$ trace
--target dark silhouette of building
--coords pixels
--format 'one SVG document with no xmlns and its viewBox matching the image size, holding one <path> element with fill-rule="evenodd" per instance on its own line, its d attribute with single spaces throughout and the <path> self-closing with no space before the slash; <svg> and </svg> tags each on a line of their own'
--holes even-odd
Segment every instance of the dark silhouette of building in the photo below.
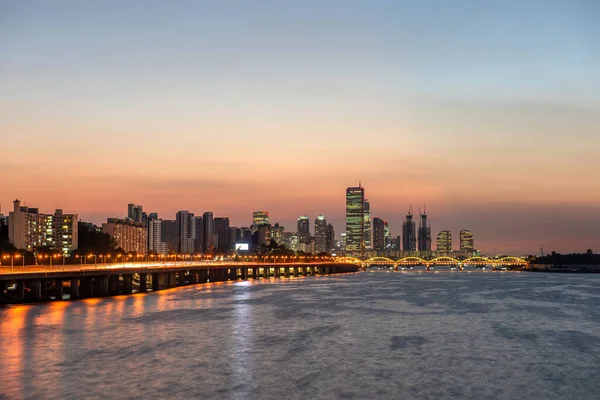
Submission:
<svg viewBox="0 0 600 400">
<path fill-rule="evenodd" d="M 335 247 L 335 233 L 333 225 L 330 222 L 327 226 L 326 237 L 326 252 L 331 253 Z"/>
<path fill-rule="evenodd" d="M 301 216 L 298 218 L 297 225 L 297 232 L 299 240 L 299 243 L 309 243 L 310 239 L 310 225 L 308 216 Z"/>
<path fill-rule="evenodd" d="M 449 256 L 452 251 L 452 232 L 448 230 L 443 230 L 438 233 L 437 238 L 437 252 L 439 256 Z"/>
<path fill-rule="evenodd" d="M 426 257 L 431 255 L 431 230 L 426 212 L 420 213 L 420 222 L 418 232 L 418 247 L 419 253 L 422 257 Z"/>
<path fill-rule="evenodd" d="M 414 255 L 416 252 L 416 224 L 413 219 L 412 210 L 411 206 L 403 224 L 402 235 L 402 249 L 406 255 Z"/>
<path fill-rule="evenodd" d="M 349 253 L 359 253 L 364 250 L 365 246 L 364 239 L 364 201 L 365 191 L 359 182 L 359 187 L 348 187 L 346 190 L 346 223 L 345 250 Z"/>
<path fill-rule="evenodd" d="M 377 252 L 383 252 L 385 249 L 385 221 L 377 217 L 373 218 L 373 249 Z"/>
<path fill-rule="evenodd" d="M 326 244 L 327 240 L 327 221 L 323 215 L 319 215 L 315 220 L 315 233 L 314 237 L 315 241 L 315 250 L 317 254 L 329 251 Z"/>
<path fill-rule="evenodd" d="M 217 236 L 217 246 L 218 250 L 222 253 L 227 253 L 230 249 L 229 226 L 229 217 L 218 217 L 214 219 L 215 232 Z"/>
</svg>

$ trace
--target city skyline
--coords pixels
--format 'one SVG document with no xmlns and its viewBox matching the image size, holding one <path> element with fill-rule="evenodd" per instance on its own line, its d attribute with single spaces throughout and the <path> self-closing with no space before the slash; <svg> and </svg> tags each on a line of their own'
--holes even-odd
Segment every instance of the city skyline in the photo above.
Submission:
<svg viewBox="0 0 600 400">
<path fill-rule="evenodd" d="M 0 88 L 0 139 L 3 149 L 0 201 L 5 215 L 15 197 L 44 211 L 62 209 L 99 224 L 107 217 L 123 217 L 122 205 L 134 202 L 171 219 L 178 210 L 229 216 L 231 225 L 246 226 L 251 211 L 268 209 L 274 221 L 291 228 L 299 215 L 325 215 L 340 234 L 345 226 L 342 190 L 362 179 L 373 216 L 389 221 L 394 236 L 400 233 L 402 220 L 409 205 L 427 204 L 434 236 L 441 230 L 469 229 L 476 233 L 478 247 L 487 252 L 538 253 L 540 247 L 561 252 L 581 252 L 600 245 L 600 172 L 598 129 L 600 125 L 600 79 L 597 73 L 600 56 L 596 49 L 598 3 L 586 1 L 509 1 L 482 6 L 476 1 L 425 2 L 366 2 L 258 2 L 252 5 L 239 1 L 170 5 L 132 1 L 79 4 L 56 2 L 12 2 L 0 4 Z"/>
</svg>

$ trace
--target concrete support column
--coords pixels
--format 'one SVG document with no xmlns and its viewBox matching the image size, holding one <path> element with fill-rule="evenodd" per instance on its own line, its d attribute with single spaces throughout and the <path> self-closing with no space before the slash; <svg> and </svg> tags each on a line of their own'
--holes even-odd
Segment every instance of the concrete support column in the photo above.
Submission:
<svg viewBox="0 0 600 400">
<path fill-rule="evenodd" d="M 169 275 L 168 279 L 169 281 L 169 288 L 172 288 L 177 286 L 177 272 L 171 272 L 167 275 Z"/>
<path fill-rule="evenodd" d="M 205 269 L 203 269 L 199 271 L 200 284 L 201 283 L 206 283 L 208 279 L 208 271 Z"/>
<path fill-rule="evenodd" d="M 94 296 L 93 285 L 93 278 L 89 277 L 85 277 L 81 278 L 80 283 L 79 298 L 89 298 Z"/>
<path fill-rule="evenodd" d="M 42 293 L 41 289 L 42 283 L 41 281 L 30 281 L 29 286 L 33 300 L 36 301 L 41 301 L 42 299 Z"/>
<path fill-rule="evenodd" d="M 308 268 L 305 266 L 303 266 L 302 269 L 302 274 L 303 276 L 307 276 L 308 274 Z"/>
<path fill-rule="evenodd" d="M 270 267 L 268 266 L 263 268 L 263 274 L 264 278 L 270 278 Z"/>
<path fill-rule="evenodd" d="M 133 276 L 129 274 L 121 276 L 123 277 L 123 294 L 131 294 L 133 291 Z"/>
<path fill-rule="evenodd" d="M 274 269 L 274 276 L 275 278 L 279 278 L 280 276 L 280 268 L 281 268 L 280 266 L 276 266 Z"/>
<path fill-rule="evenodd" d="M 7 289 L 8 283 L 7 281 L 0 281 L 0 295 L 6 294 L 5 293 Z"/>
<path fill-rule="evenodd" d="M 142 293 L 147 292 L 147 284 L 148 274 L 146 273 L 140 273 L 139 276 L 140 276 L 139 291 L 140 292 Z"/>
<path fill-rule="evenodd" d="M 25 281 L 23 280 L 18 280 L 16 283 L 16 294 L 19 300 L 24 300 L 25 292 Z"/>
<path fill-rule="evenodd" d="M 229 279 L 233 281 L 237 280 L 237 268 L 230 268 L 229 273 Z"/>
<path fill-rule="evenodd" d="M 181 286 L 186 285 L 185 274 L 186 271 L 181 270 L 176 272 L 176 286 Z"/>
<path fill-rule="evenodd" d="M 108 277 L 106 276 L 100 276 L 94 278 L 93 290 L 96 297 L 104 297 L 108 295 Z"/>
<path fill-rule="evenodd" d="M 108 277 L 108 295 L 116 295 L 119 293 L 118 290 L 118 276 L 117 276 L 112 275 Z"/>
<path fill-rule="evenodd" d="M 63 292 L 63 280 L 61 279 L 56 279 L 54 285 L 54 289 L 55 299 L 58 300 L 62 300 Z"/>
<path fill-rule="evenodd" d="M 241 270 L 241 279 L 243 280 L 247 280 L 248 272 L 248 267 L 242 267 Z"/>
<path fill-rule="evenodd" d="M 160 274 L 158 273 L 152 273 L 151 277 L 152 283 L 151 281 L 153 291 L 157 291 L 160 290 L 160 283 L 159 285 L 160 278 Z"/>
<path fill-rule="evenodd" d="M 80 297 L 79 290 L 80 292 L 79 284 L 79 280 L 77 279 L 71 279 L 70 282 L 70 299 L 72 300 L 81 298 Z"/>
<path fill-rule="evenodd" d="M 293 270 L 293 275 L 294 277 L 298 277 L 299 275 L 299 268 L 301 267 L 294 267 Z"/>
<path fill-rule="evenodd" d="M 196 284 L 197 282 L 197 277 L 196 279 L 197 273 L 198 272 L 194 270 L 190 270 L 189 272 L 188 281 L 189 279 L 189 284 Z"/>
</svg>

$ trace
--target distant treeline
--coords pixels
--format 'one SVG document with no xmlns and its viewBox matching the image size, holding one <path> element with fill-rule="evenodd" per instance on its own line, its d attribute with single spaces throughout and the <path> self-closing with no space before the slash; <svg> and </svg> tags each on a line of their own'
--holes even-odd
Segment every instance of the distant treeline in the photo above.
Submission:
<svg viewBox="0 0 600 400">
<path fill-rule="evenodd" d="M 531 261 L 531 264 L 541 264 L 564 265 L 573 265 L 577 264 L 584 265 L 600 265 L 600 254 L 594 254 L 590 249 L 586 253 L 578 254 L 579 253 L 567 254 L 561 254 L 553 252 L 551 254 L 541 257 L 539 257 Z"/>
</svg>

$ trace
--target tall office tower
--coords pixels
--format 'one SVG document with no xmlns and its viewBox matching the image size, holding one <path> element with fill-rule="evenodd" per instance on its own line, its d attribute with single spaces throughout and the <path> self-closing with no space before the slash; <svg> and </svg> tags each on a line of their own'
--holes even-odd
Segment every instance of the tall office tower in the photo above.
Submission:
<svg viewBox="0 0 600 400">
<path fill-rule="evenodd" d="M 279 246 L 284 244 L 284 227 L 279 225 L 279 223 L 275 223 L 275 224 L 271 229 L 271 239 L 275 241 L 277 244 Z"/>
<path fill-rule="evenodd" d="M 308 216 L 300 216 L 297 221 L 297 231 L 299 243 L 309 243 L 310 237 L 309 219 Z"/>
<path fill-rule="evenodd" d="M 384 221 L 384 248 L 388 251 L 392 249 L 392 241 L 391 232 L 388 221 Z"/>
<path fill-rule="evenodd" d="M 297 251 L 299 246 L 299 242 L 297 233 L 291 232 L 284 232 L 284 244 L 286 248 L 292 251 Z"/>
<path fill-rule="evenodd" d="M 203 248 L 204 253 L 213 253 L 214 249 L 217 244 L 217 238 L 215 234 L 215 228 L 213 214 L 212 212 L 205 212 L 203 215 L 203 230 L 204 250 Z"/>
<path fill-rule="evenodd" d="M 452 251 L 452 235 L 451 231 L 447 230 L 443 230 L 438 233 L 437 238 L 437 250 L 438 256 L 449 256 Z"/>
<path fill-rule="evenodd" d="M 335 246 L 335 234 L 333 225 L 330 223 L 327 224 L 326 241 L 326 253 L 330 253 L 334 250 Z"/>
<path fill-rule="evenodd" d="M 133 220 L 134 222 L 138 223 L 142 223 L 143 221 L 143 216 L 142 205 L 128 204 L 128 218 Z"/>
<path fill-rule="evenodd" d="M 342 232 L 340 235 L 340 242 L 341 248 L 343 252 L 346 252 L 348 247 L 347 242 L 347 234 L 346 232 Z"/>
<path fill-rule="evenodd" d="M 360 253 L 364 248 L 364 198 L 365 192 L 359 182 L 359 187 L 348 187 L 346 190 L 346 237 L 345 235 L 346 245 L 345 249 L 349 253 Z"/>
<path fill-rule="evenodd" d="M 463 256 L 469 257 L 474 254 L 474 242 L 473 233 L 469 230 L 460 230 L 460 251 Z"/>
<path fill-rule="evenodd" d="M 371 220 L 370 205 L 369 200 L 365 199 L 363 208 L 364 222 L 363 226 L 364 230 L 364 246 L 367 250 L 372 248 L 372 233 Z"/>
<path fill-rule="evenodd" d="M 8 228 L 9 242 L 16 248 L 20 250 L 36 251 L 37 247 L 48 247 L 54 250 L 67 254 L 78 248 L 78 214 L 63 214 L 62 209 L 56 209 L 54 214 L 41 214 L 37 208 L 32 208 L 21 205 L 19 200 L 15 200 L 13 211 L 9 212 L 8 221 Z"/>
<path fill-rule="evenodd" d="M 403 240 L 402 243 L 402 249 L 406 255 L 415 255 L 416 249 L 416 224 L 413 219 L 412 210 L 411 206 L 403 224 L 402 235 Z"/>
<path fill-rule="evenodd" d="M 422 257 L 427 257 L 431 255 L 431 229 L 428 221 L 428 217 L 425 211 L 420 214 L 420 222 L 418 230 L 418 248 L 419 252 Z"/>
<path fill-rule="evenodd" d="M 253 213 L 253 229 L 256 230 L 259 226 L 264 225 L 269 225 L 269 213 L 265 211 L 256 211 L 254 212 Z"/>
<path fill-rule="evenodd" d="M 151 218 L 148 223 L 148 248 L 149 252 L 160 254 L 167 254 L 168 245 L 162 239 L 162 220 L 155 218 Z"/>
<path fill-rule="evenodd" d="M 183 254 L 193 254 L 195 251 L 195 236 L 196 238 L 195 219 L 194 214 L 184 210 L 177 212 L 176 217 L 177 229 L 179 236 L 178 241 L 177 252 Z"/>
<path fill-rule="evenodd" d="M 229 231 L 229 217 L 218 217 L 214 219 L 215 232 L 218 238 L 218 243 L 217 247 L 220 252 L 226 252 L 230 250 Z"/>
<path fill-rule="evenodd" d="M 178 252 L 177 251 L 179 239 L 179 236 L 177 228 L 177 222 L 174 220 L 162 220 L 161 229 L 161 233 L 162 241 L 166 243 L 167 247 L 167 252 L 172 253 Z"/>
<path fill-rule="evenodd" d="M 401 243 L 402 243 L 400 234 L 393 239 L 392 240 L 392 247 L 394 250 L 399 252 L 401 249 Z"/>
<path fill-rule="evenodd" d="M 323 253 L 329 251 L 329 250 L 326 244 L 327 240 L 327 221 L 323 215 L 319 215 L 315 220 L 315 232 L 314 236 L 315 244 L 315 251 L 318 255 L 318 253 Z"/>
<path fill-rule="evenodd" d="M 204 252 L 204 231 L 203 216 L 195 216 L 195 242 L 194 251 L 196 254 L 200 254 Z"/>
<path fill-rule="evenodd" d="M 229 235 L 230 249 L 235 249 L 236 247 L 234 246 L 238 243 L 241 243 L 241 229 L 236 227 L 230 227 L 229 230 Z"/>
<path fill-rule="evenodd" d="M 376 252 L 380 253 L 385 250 L 385 226 L 386 222 L 376 216 L 373 220 L 373 248 Z"/>
</svg>

